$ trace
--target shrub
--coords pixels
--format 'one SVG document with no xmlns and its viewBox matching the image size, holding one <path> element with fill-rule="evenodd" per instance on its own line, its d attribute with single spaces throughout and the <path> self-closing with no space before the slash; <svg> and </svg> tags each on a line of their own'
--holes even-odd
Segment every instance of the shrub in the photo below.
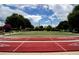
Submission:
<svg viewBox="0 0 79 59">
<path fill-rule="evenodd" d="M 5 24 L 3 27 L 4 31 L 6 32 L 10 32 L 12 28 L 10 24 Z"/>
</svg>

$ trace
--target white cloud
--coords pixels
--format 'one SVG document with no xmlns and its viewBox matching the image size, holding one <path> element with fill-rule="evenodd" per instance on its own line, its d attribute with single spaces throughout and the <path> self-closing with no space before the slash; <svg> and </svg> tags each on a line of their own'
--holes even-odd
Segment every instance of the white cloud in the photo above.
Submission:
<svg viewBox="0 0 79 59">
<path fill-rule="evenodd" d="M 25 18 L 31 18 L 34 22 L 38 22 L 40 19 L 42 19 L 42 16 L 41 15 L 30 15 L 18 9 L 20 7 L 20 5 L 15 5 L 18 6 L 18 8 L 14 10 L 9 8 L 9 7 L 5 7 L 5 6 L 1 5 L 1 7 L 0 7 L 0 15 L 2 17 L 5 19 L 7 16 L 10 16 L 11 14 L 16 13 L 23 15 Z M 21 5 L 21 6 L 25 6 L 25 5 Z M 29 6 L 27 5 L 27 6 Z M 33 5 L 34 6 L 34 5 Z M 34 7 L 33 8 L 34 8 Z"/>
<path fill-rule="evenodd" d="M 18 4 L 14 5 L 19 9 L 22 9 L 26 7 L 33 8 L 35 8 L 33 9 L 37 8 L 37 5 L 35 4 Z"/>
<path fill-rule="evenodd" d="M 67 20 L 67 15 L 72 11 L 73 7 L 72 5 L 67 5 L 61 4 L 57 4 L 55 5 L 51 5 L 50 4 L 49 9 L 53 10 L 56 16 L 61 20 Z"/>
<path fill-rule="evenodd" d="M 38 23 L 40 19 L 41 21 L 42 17 L 43 16 L 37 15 L 28 15 L 25 17 L 29 18 L 34 22 Z"/>
<path fill-rule="evenodd" d="M 0 17 L 1 17 L 5 20 L 7 16 L 9 16 L 14 13 L 17 13 L 22 15 L 26 18 L 30 18 L 32 21 L 38 23 L 36 22 L 40 22 L 38 21 L 43 18 L 42 17 L 41 15 L 30 15 L 18 9 L 15 9 L 15 10 L 8 8 L 10 7 L 6 7 L 2 5 L 0 7 Z M 1 25 L 2 25 L 1 21 L 0 24 Z M 4 23 L 3 22 L 3 24 L 4 24 Z"/>
<path fill-rule="evenodd" d="M 28 15 L 22 11 L 18 9 L 13 10 L 8 7 L 2 6 L 0 8 L 0 16 L 4 17 L 2 18 L 7 18 L 5 17 L 9 16 L 14 13 L 22 14 L 23 16 Z"/>
<path fill-rule="evenodd" d="M 54 14 L 48 17 L 48 18 L 52 20 L 52 21 L 57 18 L 53 17 L 56 15 Z"/>
<path fill-rule="evenodd" d="M 46 26 L 51 25 L 49 24 L 40 24 L 45 27 Z M 55 27 L 58 25 L 53 24 L 50 26 Z"/>
<path fill-rule="evenodd" d="M 44 22 L 46 23 L 51 22 L 48 20 L 46 21 Z"/>
<path fill-rule="evenodd" d="M 41 15 L 30 15 L 26 13 L 19 9 L 23 9 L 25 7 L 37 8 L 37 5 L 32 4 L 34 5 L 30 4 L 16 4 L 18 5 L 14 5 L 18 8 L 14 10 L 6 6 L 6 7 L 2 5 L 0 7 L 0 17 L 3 17 L 5 20 L 6 17 L 11 15 L 11 14 L 16 12 L 17 13 L 22 15 L 26 18 L 29 18 L 34 22 L 38 23 L 40 19 L 43 19 L 41 18 L 45 16 Z M 50 5 L 45 5 L 47 4 L 43 5 L 44 8 L 48 10 L 49 9 L 55 12 L 53 13 L 55 14 L 53 14 L 47 17 L 50 19 L 52 19 L 52 21 L 56 18 L 54 17 L 56 14 L 57 18 L 58 18 L 62 20 L 67 20 L 67 16 L 69 12 L 70 13 L 72 11 L 73 7 L 72 5 L 68 5 L 56 4 L 52 5 L 54 4 Z M 52 26 L 57 26 L 53 24 Z M 42 24 L 45 25 L 47 24 Z M 47 22 L 48 22 L 48 21 L 47 20 Z M 1 23 L 0 22 L 0 24 L 1 24 Z"/>
<path fill-rule="evenodd" d="M 72 10 L 74 6 L 73 6 L 69 4 L 53 4 L 49 5 L 51 4 L 46 5 L 46 4 L 42 6 L 45 8 L 51 10 L 55 13 L 50 16 L 49 15 L 49 19 L 52 19 L 53 21 L 54 17 L 52 16 L 58 16 L 56 17 L 62 21 L 65 20 L 67 20 L 67 16 Z"/>
<path fill-rule="evenodd" d="M 6 25 L 2 22 L 0 22 L 0 26 Z"/>
<path fill-rule="evenodd" d="M 52 9 L 50 10 L 54 11 L 55 14 L 52 15 L 55 15 L 62 20 L 67 20 L 67 17 L 68 13 L 72 11 L 73 7 L 72 5 L 71 5 L 57 4 L 47 5 L 46 4 L 42 6 L 46 9 Z M 23 15 L 26 16 L 26 15 L 27 14 L 22 11 L 18 9 L 13 10 L 8 7 L 3 7 L 2 5 L 2 11 L 5 11 L 1 14 L 8 15 L 6 14 L 10 15 L 15 12 Z M 34 5 L 30 4 L 25 5 L 27 4 L 18 4 L 14 6 L 16 6 L 16 7 L 21 9 L 25 7 L 36 8 L 37 8 L 37 5 L 33 4 Z M 37 18 L 35 19 L 39 18 L 40 18 L 40 17 L 36 15 L 36 17 L 34 16 L 35 17 L 31 16 L 33 18 Z M 52 19 L 54 17 L 48 17 Z"/>
<path fill-rule="evenodd" d="M 23 15 L 23 16 L 28 15 L 22 11 L 18 9 L 13 10 L 8 7 L 6 7 L 2 5 L 0 7 L 0 18 L 1 16 L 4 21 L 8 15 L 9 16 L 14 13 L 17 13 Z M 0 21 L 0 25 L 3 25 L 5 23 L 1 23 Z"/>
</svg>

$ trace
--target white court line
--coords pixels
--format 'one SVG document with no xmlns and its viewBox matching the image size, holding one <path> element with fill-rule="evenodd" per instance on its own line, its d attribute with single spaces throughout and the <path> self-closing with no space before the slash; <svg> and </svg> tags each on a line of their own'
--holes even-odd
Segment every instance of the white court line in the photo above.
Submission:
<svg viewBox="0 0 79 59">
<path fill-rule="evenodd" d="M 59 44 L 56 42 L 54 43 L 57 44 L 60 48 L 66 52 L 67 50 Z"/>
<path fill-rule="evenodd" d="M 65 40 L 63 41 L 0 41 L 1 42 L 79 42 L 79 40 Z"/>
<path fill-rule="evenodd" d="M 19 46 L 18 44 L 18 48 L 17 46 L 13 51 L 14 52 L 24 44 L 24 42 L 22 42 Z"/>
<path fill-rule="evenodd" d="M 60 48 L 66 52 L 67 50 L 59 44 L 57 42 L 53 42 L 60 47 Z M 53 39 L 49 38 L 50 39 L 52 40 Z"/>
</svg>

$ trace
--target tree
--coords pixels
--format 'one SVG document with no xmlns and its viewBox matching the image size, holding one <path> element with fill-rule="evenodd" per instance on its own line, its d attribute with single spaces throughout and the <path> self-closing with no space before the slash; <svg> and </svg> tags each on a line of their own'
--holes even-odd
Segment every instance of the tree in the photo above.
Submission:
<svg viewBox="0 0 79 59">
<path fill-rule="evenodd" d="M 79 32 L 79 5 L 75 6 L 75 7 L 72 12 L 68 15 L 68 23 L 69 21 L 70 29 L 73 31 L 74 30 L 78 32 Z"/>
<path fill-rule="evenodd" d="M 77 11 L 79 11 L 79 5 L 75 6 L 72 12 Z"/>
<path fill-rule="evenodd" d="M 42 32 L 44 30 L 43 26 L 39 26 L 39 28 Z"/>
<path fill-rule="evenodd" d="M 33 29 L 36 31 L 43 31 L 44 30 L 43 26 L 37 26 Z"/>
<path fill-rule="evenodd" d="M 34 28 L 34 27 L 31 23 L 26 17 L 24 20 L 25 25 L 23 25 L 27 28 Z"/>
<path fill-rule="evenodd" d="M 29 20 L 30 19 L 25 18 L 21 15 L 15 13 L 10 16 L 8 17 L 7 18 L 5 23 L 9 23 L 12 27 L 12 28 L 19 29 L 17 30 L 28 28 L 32 28 L 33 26 Z"/>
<path fill-rule="evenodd" d="M 49 24 L 45 29 L 45 30 L 50 31 L 52 31 L 52 28 Z"/>
<path fill-rule="evenodd" d="M 39 31 L 39 27 L 37 25 L 34 29 L 35 31 Z"/>
<path fill-rule="evenodd" d="M 10 24 L 6 23 L 3 27 L 4 31 L 6 32 L 10 32 L 12 28 Z"/>
<path fill-rule="evenodd" d="M 57 27 L 58 30 L 65 30 L 69 29 L 69 26 L 68 21 L 61 21 Z"/>
</svg>

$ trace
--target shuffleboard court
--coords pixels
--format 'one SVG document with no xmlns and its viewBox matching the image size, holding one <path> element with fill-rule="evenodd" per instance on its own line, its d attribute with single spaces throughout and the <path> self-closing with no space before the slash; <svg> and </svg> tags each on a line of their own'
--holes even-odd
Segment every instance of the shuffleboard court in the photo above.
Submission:
<svg viewBox="0 0 79 59">
<path fill-rule="evenodd" d="M 52 38 L 54 37 L 44 38 L 34 38 L 28 37 L 30 38 L 0 38 L 0 52 L 62 52 L 75 51 L 79 51 L 79 37 L 59 37 L 55 38 L 57 37 Z"/>
<path fill-rule="evenodd" d="M 0 52 L 62 52 L 75 51 L 79 51 L 79 42 L 0 42 Z"/>
</svg>

